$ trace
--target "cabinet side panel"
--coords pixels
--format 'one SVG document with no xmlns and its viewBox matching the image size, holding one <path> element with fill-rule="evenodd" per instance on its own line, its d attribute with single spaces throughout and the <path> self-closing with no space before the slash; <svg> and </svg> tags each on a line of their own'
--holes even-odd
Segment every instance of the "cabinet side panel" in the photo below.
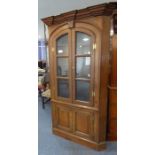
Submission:
<svg viewBox="0 0 155 155">
<path fill-rule="evenodd" d="M 102 44 L 101 59 L 100 76 L 100 111 L 99 134 L 100 135 L 99 137 L 100 141 L 105 141 L 106 137 L 107 115 L 107 109 L 108 93 L 107 89 L 108 85 L 109 69 L 109 63 L 110 51 L 109 53 L 110 45 L 110 27 L 111 23 L 110 21 L 110 17 L 106 16 L 103 16 L 103 22 L 102 39 Z"/>
<path fill-rule="evenodd" d="M 107 140 L 117 140 L 117 35 L 114 35 L 112 39 L 112 53 L 111 66 L 111 70 L 109 86 L 108 89 L 109 87 L 109 95 L 108 99 L 109 97 L 108 111 L 108 115 L 107 132 Z"/>
</svg>

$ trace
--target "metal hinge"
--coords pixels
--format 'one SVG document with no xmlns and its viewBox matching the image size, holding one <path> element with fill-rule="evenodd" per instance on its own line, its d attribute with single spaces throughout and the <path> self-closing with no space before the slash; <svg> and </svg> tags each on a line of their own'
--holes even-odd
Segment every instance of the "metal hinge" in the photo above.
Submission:
<svg viewBox="0 0 155 155">
<path fill-rule="evenodd" d="M 93 90 L 92 92 L 92 96 L 95 96 L 95 92 Z"/>
<path fill-rule="evenodd" d="M 96 43 L 94 43 L 93 46 L 93 50 L 96 50 Z"/>
<path fill-rule="evenodd" d="M 52 47 L 51 51 L 54 52 L 54 48 Z"/>
</svg>

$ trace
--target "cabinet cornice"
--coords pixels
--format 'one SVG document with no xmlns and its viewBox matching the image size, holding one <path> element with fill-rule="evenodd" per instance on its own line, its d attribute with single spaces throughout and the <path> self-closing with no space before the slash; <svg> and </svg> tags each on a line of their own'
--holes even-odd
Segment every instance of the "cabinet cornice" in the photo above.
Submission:
<svg viewBox="0 0 155 155">
<path fill-rule="evenodd" d="M 56 24 L 60 24 L 66 22 L 77 20 L 83 19 L 84 18 L 100 16 L 105 15 L 103 16 L 108 16 L 112 15 L 115 10 L 116 12 L 117 7 L 117 3 L 116 2 L 112 2 L 110 3 L 106 3 L 102 4 L 89 7 L 88 7 L 84 9 L 76 10 L 64 13 L 56 16 L 52 16 L 41 19 L 47 26 L 50 26 Z"/>
</svg>

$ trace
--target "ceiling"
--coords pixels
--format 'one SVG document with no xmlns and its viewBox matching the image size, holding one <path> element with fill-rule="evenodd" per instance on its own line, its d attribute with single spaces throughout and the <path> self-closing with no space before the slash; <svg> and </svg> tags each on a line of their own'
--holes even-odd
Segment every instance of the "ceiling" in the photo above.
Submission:
<svg viewBox="0 0 155 155">
<path fill-rule="evenodd" d="M 39 39 L 42 39 L 43 37 L 43 24 L 41 20 L 40 19 L 45 17 L 57 15 L 59 14 L 73 10 L 76 10 L 88 7 L 88 6 L 92 6 L 98 4 L 115 1 L 118 1 L 116 0 L 38 0 L 38 35 Z"/>
</svg>

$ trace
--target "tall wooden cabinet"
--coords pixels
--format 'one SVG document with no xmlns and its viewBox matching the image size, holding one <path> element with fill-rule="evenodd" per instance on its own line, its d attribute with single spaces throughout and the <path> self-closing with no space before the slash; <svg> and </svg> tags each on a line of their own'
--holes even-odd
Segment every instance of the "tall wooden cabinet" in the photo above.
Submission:
<svg viewBox="0 0 155 155">
<path fill-rule="evenodd" d="M 56 16 L 49 17 L 42 19 L 45 24 L 48 25 L 49 37 L 48 43 L 50 56 L 50 72 L 52 111 L 52 125 L 53 133 L 65 138 L 90 147 L 99 150 L 105 148 L 105 144 L 107 132 L 108 98 L 108 87 L 110 71 L 110 35 L 111 21 L 113 13 L 116 9 L 116 3 L 109 3 L 90 7 L 85 9 L 73 11 Z"/>
</svg>

